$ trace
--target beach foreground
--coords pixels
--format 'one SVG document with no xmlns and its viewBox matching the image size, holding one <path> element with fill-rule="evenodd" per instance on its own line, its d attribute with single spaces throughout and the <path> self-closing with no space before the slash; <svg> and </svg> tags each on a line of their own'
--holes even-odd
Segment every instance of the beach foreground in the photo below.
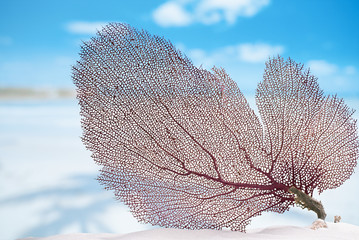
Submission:
<svg viewBox="0 0 359 240">
<path fill-rule="evenodd" d="M 280 226 L 251 230 L 247 233 L 235 232 L 226 230 L 222 231 L 212 230 L 193 230 L 171 229 L 165 229 L 161 228 L 119 235 L 117 234 L 91 234 L 83 233 L 60 235 L 52 236 L 41 238 L 24 238 L 23 240 L 86 240 L 145 240 L 149 239 L 154 240 L 176 240 L 185 239 L 189 240 L 194 239 L 198 240 L 203 239 L 209 240 L 214 239 L 218 240 L 225 239 L 258 240 L 262 239 L 291 240 L 299 240 L 303 239 L 308 240 L 329 240 L 333 239 L 349 240 L 358 239 L 359 233 L 359 227 L 351 224 L 341 223 L 327 223 L 328 228 L 321 228 L 313 231 L 310 227 Z"/>
<path fill-rule="evenodd" d="M 99 170 L 81 141 L 82 130 L 80 124 L 79 108 L 76 99 L 37 99 L 0 101 L 0 193 L 0 223 L 1 229 L 0 240 L 15 239 L 30 237 L 48 237 L 44 239 L 122 239 L 142 239 L 151 238 L 159 232 L 176 239 L 178 234 L 182 240 L 188 234 L 210 239 L 207 230 L 201 231 L 160 230 L 140 232 L 154 228 L 149 224 L 140 224 L 132 215 L 127 206 L 120 202 L 115 200 L 111 191 L 105 191 L 96 179 Z M 327 212 L 327 221 L 332 222 L 335 215 L 341 215 L 342 221 L 358 226 L 358 190 L 359 174 L 357 171 L 350 179 L 339 188 L 327 191 L 320 195 L 316 193 L 314 197 L 322 202 Z M 248 232 L 252 234 L 252 229 L 259 229 L 271 226 L 298 226 L 299 233 L 287 234 L 287 238 L 300 235 L 309 229 L 302 228 L 311 223 L 315 218 L 315 213 L 294 207 L 283 214 L 266 212 L 261 216 L 254 218 L 248 228 Z M 295 231 L 286 227 L 264 230 L 256 235 L 246 234 L 244 239 L 264 237 L 260 234 L 276 231 Z M 239 237 L 242 233 L 230 232 L 215 232 L 214 237 Z M 62 235 L 56 238 L 58 234 L 71 234 L 74 233 L 92 233 L 90 234 Z M 328 236 L 338 236 L 328 230 Z M 121 235 L 104 234 L 95 235 L 99 233 L 116 233 Z M 354 108 L 359 109 L 358 105 Z"/>
</svg>

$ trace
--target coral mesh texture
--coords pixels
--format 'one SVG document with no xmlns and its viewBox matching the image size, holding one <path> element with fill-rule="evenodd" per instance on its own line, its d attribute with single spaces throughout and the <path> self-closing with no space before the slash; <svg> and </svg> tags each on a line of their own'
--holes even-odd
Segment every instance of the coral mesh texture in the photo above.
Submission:
<svg viewBox="0 0 359 240">
<path fill-rule="evenodd" d="M 294 202 L 294 196 L 287 191 L 292 185 L 311 196 L 315 188 L 319 191 L 340 186 L 353 172 L 358 156 L 358 137 L 356 131 L 356 123 L 351 116 L 353 112 L 336 96 L 324 96 L 314 77 L 300 65 L 290 59 L 286 61 L 279 57 L 267 61 L 263 80 L 258 86 L 256 97 L 260 118 L 253 111 L 233 80 L 221 68 L 214 68 L 210 71 L 195 67 L 189 59 L 178 51 L 169 41 L 123 24 L 109 24 L 100 31 L 96 37 L 83 44 L 78 63 L 73 67 L 73 79 L 78 91 L 78 98 L 81 110 L 84 143 L 91 152 L 96 163 L 102 166 L 99 180 L 107 189 L 114 190 L 116 198 L 128 205 L 136 218 L 141 222 L 168 227 L 195 229 L 209 228 L 214 229 L 228 228 L 235 230 L 244 231 L 251 218 L 266 211 L 285 212 Z"/>
</svg>

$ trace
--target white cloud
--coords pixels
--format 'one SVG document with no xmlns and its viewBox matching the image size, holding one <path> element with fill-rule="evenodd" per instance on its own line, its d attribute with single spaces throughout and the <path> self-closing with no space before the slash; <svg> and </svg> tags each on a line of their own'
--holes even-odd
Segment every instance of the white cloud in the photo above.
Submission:
<svg viewBox="0 0 359 240">
<path fill-rule="evenodd" d="M 323 89 L 328 93 L 337 94 L 341 97 L 346 97 L 358 96 L 359 88 L 358 79 L 358 74 L 355 66 L 344 66 L 326 61 L 327 60 L 312 60 L 307 62 L 306 66 L 308 66 L 311 72 L 314 76 L 318 77 L 318 81 L 322 89 Z"/>
<path fill-rule="evenodd" d="M 261 9 L 269 4 L 271 0 L 194 0 L 170 0 L 160 6 L 154 10 L 153 15 L 154 21 L 158 24 L 165 27 L 174 26 L 186 26 L 196 22 L 207 24 L 212 24 L 217 23 L 223 20 L 230 24 L 235 23 L 238 17 L 251 17 L 258 13 Z"/>
<path fill-rule="evenodd" d="M 166 27 L 171 26 L 184 26 L 188 25 L 192 22 L 191 15 L 185 10 L 183 5 L 174 1 L 170 1 L 165 3 L 156 9 L 153 13 L 153 17 L 156 23 L 157 23 L 162 26 Z"/>
<path fill-rule="evenodd" d="M 269 58 L 274 56 L 281 55 L 284 51 L 284 47 L 280 45 L 272 45 L 264 43 L 245 43 L 241 44 L 233 45 L 219 48 L 209 52 L 207 52 L 201 49 L 186 49 L 184 45 L 180 44 L 180 49 L 188 55 L 196 65 L 202 65 L 206 68 L 210 68 L 215 65 L 219 66 L 228 62 L 245 62 L 251 64 L 264 64 Z"/>
<path fill-rule="evenodd" d="M 353 66 L 346 66 L 344 69 L 345 74 L 350 75 L 354 75 L 356 72 L 356 68 Z"/>
<path fill-rule="evenodd" d="M 222 1 L 214 0 L 201 0 L 197 8 L 197 12 L 196 13 L 199 18 L 199 21 L 206 23 L 208 19 L 212 19 L 212 23 L 222 20 L 222 18 L 228 23 L 232 24 L 236 22 L 237 17 L 251 17 L 258 13 L 261 9 L 269 4 L 269 0 L 220 0 Z"/>
<path fill-rule="evenodd" d="M 263 75 L 263 70 L 265 66 L 265 63 L 270 55 L 265 55 L 261 54 L 260 57 L 265 56 L 263 61 L 258 62 L 253 60 L 249 61 L 246 59 L 241 59 L 239 49 L 244 46 L 248 45 L 252 45 L 256 46 L 256 44 L 252 44 L 246 43 L 245 44 L 239 43 L 240 44 L 230 45 L 218 48 L 211 51 L 207 51 L 203 49 L 198 48 L 194 49 L 190 49 L 186 48 L 183 44 L 176 44 L 180 49 L 183 52 L 191 59 L 194 65 L 198 67 L 201 66 L 205 69 L 208 70 L 212 69 L 213 66 L 219 67 L 223 67 L 232 79 L 237 82 L 239 89 L 248 96 L 255 94 L 255 90 L 257 85 L 261 80 Z M 250 102 L 252 107 L 255 109 L 254 101 L 251 101 Z M 272 47 L 271 49 L 276 47 L 268 44 L 261 44 L 263 45 Z M 281 47 L 283 52 L 284 47 Z M 251 100 L 255 99 L 254 98 L 250 98 Z"/>
<path fill-rule="evenodd" d="M 193 50 L 189 50 L 188 53 L 190 57 L 194 62 L 195 64 L 198 63 L 203 64 L 207 66 L 209 65 L 213 65 L 214 63 L 212 59 L 211 59 L 212 57 L 207 54 L 204 50 L 200 49 L 191 49 Z"/>
<path fill-rule="evenodd" d="M 313 74 L 316 75 L 322 76 L 331 75 L 337 72 L 338 70 L 338 66 L 334 64 L 328 62 L 324 60 L 313 60 L 309 61 L 307 65 L 308 65 Z"/>
<path fill-rule="evenodd" d="M 273 46 L 263 43 L 252 44 L 250 43 L 245 43 L 247 44 L 242 44 L 237 47 L 238 51 L 238 56 L 242 61 L 256 63 L 261 63 L 267 61 L 269 57 L 276 56 L 282 54 L 284 51 L 284 47 L 279 45 Z"/>
<path fill-rule="evenodd" d="M 108 24 L 107 22 L 90 22 L 78 21 L 76 22 L 71 22 L 68 24 L 67 24 L 66 28 L 69 32 L 77 34 L 95 34 L 97 31 L 103 29 L 101 28 Z"/>
<path fill-rule="evenodd" d="M 239 44 L 227 46 L 208 51 L 199 48 L 193 49 L 188 49 L 182 44 L 179 45 L 180 49 L 190 58 L 197 67 L 201 66 L 205 69 L 209 70 L 214 66 L 223 67 L 232 79 L 236 81 L 241 91 L 252 94 L 258 82 L 262 80 L 263 69 L 268 58 L 273 56 L 282 55 L 285 51 L 284 46 L 278 45 L 271 45 L 267 43 L 241 43 Z M 337 94 L 341 97 L 349 97 L 358 96 L 359 89 L 358 78 L 358 67 L 353 65 L 342 66 L 338 64 L 330 63 L 324 60 L 313 60 L 306 63 L 304 67 L 306 68 L 310 67 L 312 72 L 318 79 L 319 84 L 326 94 Z M 298 62 L 294 57 L 294 61 Z"/>
</svg>

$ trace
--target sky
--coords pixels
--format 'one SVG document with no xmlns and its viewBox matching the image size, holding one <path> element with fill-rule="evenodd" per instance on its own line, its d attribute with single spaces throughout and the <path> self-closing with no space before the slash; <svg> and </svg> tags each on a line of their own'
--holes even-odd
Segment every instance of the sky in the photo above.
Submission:
<svg viewBox="0 0 359 240">
<path fill-rule="evenodd" d="M 135 0 L 127 1 L 105 0 L 100 1 L 68 0 L 57 1 L 37 0 L 19 0 L 15 1 L 3 0 L 0 4 L 0 87 L 33 87 L 37 88 L 60 87 L 73 88 L 71 77 L 71 67 L 79 58 L 80 45 L 109 22 L 125 22 L 139 29 L 144 29 L 152 34 L 162 36 L 168 39 L 191 59 L 195 65 L 210 69 L 214 66 L 224 67 L 244 93 L 253 94 L 258 83 L 262 78 L 265 62 L 270 57 L 280 55 L 286 58 L 290 57 L 310 68 L 326 93 L 338 93 L 340 97 L 359 98 L 359 14 L 359 2 L 355 0 L 318 0 L 314 1 L 306 0 L 190 0 L 149 1 Z"/>
</svg>

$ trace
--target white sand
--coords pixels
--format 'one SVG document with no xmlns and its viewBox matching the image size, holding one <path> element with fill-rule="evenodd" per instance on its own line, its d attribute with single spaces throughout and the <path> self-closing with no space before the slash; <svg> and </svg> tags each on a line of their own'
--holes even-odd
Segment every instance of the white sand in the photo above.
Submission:
<svg viewBox="0 0 359 240">
<path fill-rule="evenodd" d="M 159 229 L 152 232 L 139 232 L 153 228 L 149 225 L 139 224 L 126 206 L 114 200 L 112 192 L 103 190 L 96 180 L 98 168 L 81 142 L 80 137 L 81 133 L 79 111 L 76 101 L 62 100 L 42 101 L 10 101 L 0 102 L 0 240 L 23 238 L 32 236 L 42 237 L 80 232 L 93 233 L 119 233 L 120 235 L 101 234 L 97 235 L 75 235 L 75 239 L 82 239 L 81 236 L 97 239 L 117 239 L 125 234 L 136 232 L 124 238 L 156 235 L 164 230 Z M 328 215 L 326 220 L 332 223 L 334 215 L 341 215 L 343 222 L 359 225 L 359 205 L 357 201 L 359 194 L 359 174 L 357 169 L 355 174 L 343 185 L 336 189 L 327 191 L 316 197 L 322 201 Z M 253 219 L 247 229 L 260 228 L 266 227 L 267 229 L 256 234 L 273 234 L 278 231 L 298 229 L 301 233 L 307 230 L 299 228 L 268 228 L 269 226 L 280 226 L 289 225 L 301 227 L 309 225 L 316 217 L 315 213 L 297 208 L 293 208 L 284 214 L 266 213 Z M 198 234 L 207 236 L 208 231 L 195 232 L 191 231 L 171 230 L 164 233 L 172 237 L 180 236 L 188 234 Z M 241 236 L 240 233 L 216 232 L 217 236 Z M 247 233 L 246 238 L 253 235 Z"/>
<path fill-rule="evenodd" d="M 269 240 L 349 240 L 359 239 L 359 227 L 354 225 L 343 223 L 328 223 L 328 228 L 322 228 L 317 230 L 313 230 L 308 227 L 280 226 L 253 230 L 246 233 L 227 231 L 205 230 L 191 230 L 169 229 L 165 229 L 161 228 L 122 235 L 110 234 L 87 234 L 83 233 L 51 236 L 43 238 L 24 238 L 27 240 L 180 240 L 184 239 L 189 240 L 227 240 L 231 239 L 252 240 L 268 239 Z"/>
</svg>

